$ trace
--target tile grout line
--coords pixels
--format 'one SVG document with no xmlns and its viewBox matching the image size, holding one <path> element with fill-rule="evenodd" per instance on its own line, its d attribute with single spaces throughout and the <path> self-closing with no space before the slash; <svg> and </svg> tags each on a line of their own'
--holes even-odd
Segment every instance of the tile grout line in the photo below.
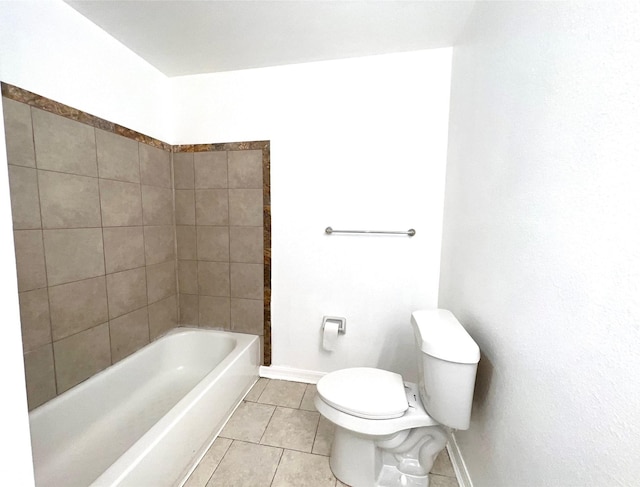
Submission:
<svg viewBox="0 0 640 487">
<path fill-rule="evenodd" d="M 95 151 L 95 158 L 98 192 L 98 198 L 100 221 L 100 230 L 102 245 L 102 251 L 104 275 L 105 296 L 107 307 L 107 332 L 109 344 L 109 364 L 113 366 L 113 354 L 111 330 L 110 301 L 107 281 L 106 264 L 106 257 L 104 239 L 104 223 L 102 203 L 102 197 L 100 179 L 100 174 L 98 156 L 98 146 L 95 126 L 92 131 Z M 94 329 L 104 324 L 102 323 L 83 331 Z M 99 278 L 104 276 L 95 276 Z"/>
<path fill-rule="evenodd" d="M 217 464 L 211 473 L 211 474 L 205 483 L 204 487 L 206 487 L 225 458 L 236 440 L 235 439 L 231 439 L 231 441 Z M 213 442 L 211 446 L 209 449 L 213 446 Z M 214 442 L 215 444 L 215 439 Z M 194 471 L 195 473 L 195 468 Z M 193 471 L 192 474 L 193 476 Z"/>
<path fill-rule="evenodd" d="M 47 294 L 47 299 L 49 315 L 49 326 L 50 346 L 53 369 L 53 379 L 55 392 L 55 396 L 59 395 L 58 376 L 56 366 L 53 333 L 53 327 L 51 315 L 51 302 L 49 290 L 49 280 L 47 264 L 46 253 L 44 238 L 44 229 L 40 191 L 40 175 L 38 166 L 36 150 L 35 131 L 33 120 L 33 108 L 29 105 L 29 114 L 31 126 L 34 161 L 36 176 L 36 182 L 38 197 L 38 207 L 40 218 L 40 238 L 42 245 L 43 260 L 45 275 L 45 287 Z M 23 359 L 24 361 L 24 352 Z"/>
<path fill-rule="evenodd" d="M 283 448 L 281 448 L 280 456 L 278 460 L 278 463 L 274 472 L 270 483 L 269 486 L 272 487 L 274 482 L 279 468 L 281 464 L 282 460 L 284 456 L 285 449 Z"/>
<path fill-rule="evenodd" d="M 140 142 L 138 142 L 137 147 L 138 176 L 140 180 L 140 195 L 141 217 L 141 222 L 143 242 L 143 256 L 145 280 L 145 287 L 147 314 L 147 323 L 148 343 L 151 343 L 151 325 L 149 317 L 149 293 L 148 270 L 146 255 L 146 242 L 144 225 L 145 221 L 145 214 L 143 193 L 142 186 L 142 176 L 140 150 Z"/>
<path fill-rule="evenodd" d="M 173 147 L 169 151 L 171 176 L 172 206 L 172 234 L 173 238 L 174 266 L 175 291 L 176 297 L 175 301 L 176 311 L 175 317 L 176 319 L 176 326 L 179 326 L 180 322 L 180 294 L 179 273 L 177 249 L 177 237 L 176 214 L 176 195 L 175 172 L 174 156 Z"/>
</svg>

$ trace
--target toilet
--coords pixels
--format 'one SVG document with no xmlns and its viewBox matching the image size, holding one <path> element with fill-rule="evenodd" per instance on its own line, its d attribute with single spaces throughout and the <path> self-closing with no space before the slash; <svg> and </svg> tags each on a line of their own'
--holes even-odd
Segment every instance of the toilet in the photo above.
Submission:
<svg viewBox="0 0 640 487">
<path fill-rule="evenodd" d="M 317 393 L 314 400 L 317 410 L 328 420 L 335 424 L 335 432 L 330 457 L 330 468 L 340 481 L 352 487 L 379 487 L 412 486 L 429 487 L 429 473 L 438 454 L 445 448 L 448 438 L 448 429 L 468 429 L 477 367 L 480 355 L 478 346 L 450 311 L 437 309 L 412 312 L 411 318 L 418 361 L 418 384 L 404 382 L 401 375 L 389 371 L 365 367 L 342 369 L 323 376 L 317 384 Z"/>
</svg>

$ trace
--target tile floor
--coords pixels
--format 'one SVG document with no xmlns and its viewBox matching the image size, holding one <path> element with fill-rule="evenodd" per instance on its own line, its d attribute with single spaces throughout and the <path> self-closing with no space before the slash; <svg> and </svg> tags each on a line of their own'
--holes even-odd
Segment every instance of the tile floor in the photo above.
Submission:
<svg viewBox="0 0 640 487">
<path fill-rule="evenodd" d="M 184 487 L 306 487 L 341 487 L 346 486 L 334 477 L 329 467 L 329 456 L 333 432 L 332 425 L 316 411 L 313 402 L 315 386 L 301 383 L 261 378 L 244 399 L 186 483 Z M 446 449 L 437 459 L 431 473 L 430 487 L 459 487 Z"/>
</svg>

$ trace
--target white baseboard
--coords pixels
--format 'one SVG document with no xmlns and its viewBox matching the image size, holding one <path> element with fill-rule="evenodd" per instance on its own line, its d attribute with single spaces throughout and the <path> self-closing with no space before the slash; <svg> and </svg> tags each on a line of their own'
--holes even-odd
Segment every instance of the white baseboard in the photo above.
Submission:
<svg viewBox="0 0 640 487">
<path fill-rule="evenodd" d="M 325 372 L 313 371 L 308 370 L 291 368 L 282 366 L 275 366 L 260 366 L 259 373 L 260 377 L 272 379 L 284 380 L 314 384 L 316 384 L 320 378 L 326 374 Z"/>
<path fill-rule="evenodd" d="M 455 437 L 455 433 L 451 432 L 447 448 L 455 473 L 457 479 L 460 487 L 473 487 L 473 485 Z"/>
</svg>

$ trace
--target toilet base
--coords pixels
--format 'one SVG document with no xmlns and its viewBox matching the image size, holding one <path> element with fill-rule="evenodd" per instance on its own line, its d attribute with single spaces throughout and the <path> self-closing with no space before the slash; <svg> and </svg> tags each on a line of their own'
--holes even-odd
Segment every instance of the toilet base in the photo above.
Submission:
<svg viewBox="0 0 640 487">
<path fill-rule="evenodd" d="M 429 473 L 437 456 L 446 447 L 447 437 L 445 429 L 440 426 L 431 426 L 412 429 L 385 436 L 372 436 L 362 435 L 336 426 L 330 459 L 330 467 L 336 477 L 342 482 L 353 487 L 429 487 Z"/>
</svg>

